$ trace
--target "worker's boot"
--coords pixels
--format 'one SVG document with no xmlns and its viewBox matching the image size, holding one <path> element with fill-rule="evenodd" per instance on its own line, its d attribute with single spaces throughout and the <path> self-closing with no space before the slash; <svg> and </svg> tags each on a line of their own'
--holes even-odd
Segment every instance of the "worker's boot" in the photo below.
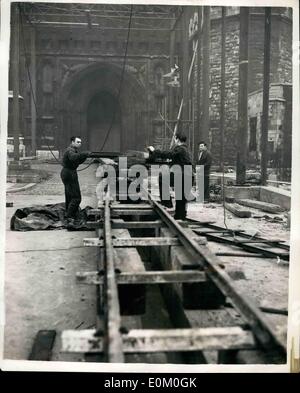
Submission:
<svg viewBox="0 0 300 393">
<path fill-rule="evenodd" d="M 65 224 L 66 228 L 69 229 L 73 229 L 75 225 L 75 221 L 74 218 L 67 218 Z"/>
</svg>

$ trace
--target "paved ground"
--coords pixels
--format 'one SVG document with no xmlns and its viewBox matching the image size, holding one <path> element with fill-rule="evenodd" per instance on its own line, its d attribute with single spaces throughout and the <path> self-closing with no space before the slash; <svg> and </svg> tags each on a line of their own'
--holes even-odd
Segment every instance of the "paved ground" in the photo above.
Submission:
<svg viewBox="0 0 300 393">
<path fill-rule="evenodd" d="M 83 357 L 62 354 L 60 350 L 60 331 L 67 329 L 87 329 L 95 326 L 95 287 L 80 285 L 75 281 L 75 272 L 96 270 L 96 250 L 82 247 L 82 238 L 93 236 L 93 232 L 69 232 L 65 230 L 56 231 L 12 232 L 9 228 L 10 218 L 17 208 L 31 205 L 64 202 L 64 190 L 59 176 L 60 168 L 54 164 L 41 164 L 39 168 L 50 172 L 51 176 L 48 180 L 22 191 L 8 194 L 7 201 L 13 202 L 14 206 L 6 209 L 7 217 L 5 275 L 5 295 L 6 317 L 4 355 L 6 359 L 27 359 L 36 333 L 41 329 L 56 329 L 57 335 L 52 360 L 80 361 Z M 288 268 L 271 260 L 264 260 L 256 258 L 234 258 L 222 257 L 222 262 L 227 270 L 240 268 L 244 273 L 245 279 L 236 281 L 237 287 L 255 301 L 257 305 L 264 304 L 276 307 L 287 307 Z M 226 212 L 226 225 L 232 229 L 243 229 L 252 234 L 258 231 L 264 237 L 279 237 L 288 241 L 290 235 L 282 214 L 283 222 L 271 223 L 262 218 L 239 219 Z M 192 218 L 215 221 L 219 225 L 224 225 L 224 212 L 221 204 L 202 205 L 191 203 L 187 214 Z M 96 206 L 95 192 L 97 181 L 95 174 L 97 165 L 93 165 L 79 174 L 83 199 L 81 206 Z M 287 317 L 267 315 L 274 321 L 280 334 L 285 334 Z M 211 246 L 214 251 L 220 251 L 224 249 L 223 245 L 215 244 Z M 253 210 L 260 216 L 264 213 Z"/>
<path fill-rule="evenodd" d="M 13 208 L 6 208 L 7 216 L 5 275 L 5 299 L 6 315 L 4 357 L 8 359 L 27 359 L 36 333 L 42 329 L 55 329 L 57 333 L 53 355 L 53 360 L 80 360 L 81 356 L 66 355 L 60 352 L 60 332 L 65 329 L 88 328 L 93 327 L 95 323 L 95 288 L 91 286 L 80 285 L 75 282 L 75 275 L 77 271 L 84 271 L 95 270 L 96 255 L 94 248 L 82 248 L 82 238 L 93 236 L 93 232 L 69 232 L 65 230 L 55 231 L 13 232 L 9 228 L 10 218 L 17 208 L 39 204 L 64 202 L 64 190 L 59 175 L 59 166 L 51 164 L 45 165 L 40 169 L 45 169 L 53 174 L 49 179 L 29 189 L 8 195 L 7 201 L 13 202 Z M 95 172 L 97 166 L 94 165 L 79 174 L 83 199 L 80 207 L 88 205 L 96 208 L 96 199 L 94 194 L 96 181 Z"/>
</svg>

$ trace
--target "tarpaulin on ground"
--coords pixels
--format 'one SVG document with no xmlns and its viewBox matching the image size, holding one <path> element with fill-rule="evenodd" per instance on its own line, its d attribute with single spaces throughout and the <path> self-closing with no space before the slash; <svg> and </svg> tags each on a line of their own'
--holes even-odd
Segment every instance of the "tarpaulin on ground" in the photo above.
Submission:
<svg viewBox="0 0 300 393">
<path fill-rule="evenodd" d="M 73 224 L 67 224 L 65 217 L 65 203 L 57 203 L 59 204 L 38 205 L 17 209 L 11 219 L 10 226 L 11 230 L 18 231 L 48 230 L 66 229 L 71 230 L 93 230 L 87 226 L 88 211 L 92 209 L 92 208 L 88 206 L 78 212 L 78 216 Z"/>
</svg>

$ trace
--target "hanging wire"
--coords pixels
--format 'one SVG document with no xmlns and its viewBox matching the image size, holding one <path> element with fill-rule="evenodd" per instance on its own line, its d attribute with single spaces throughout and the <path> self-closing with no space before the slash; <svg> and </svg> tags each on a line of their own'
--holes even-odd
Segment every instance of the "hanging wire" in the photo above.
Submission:
<svg viewBox="0 0 300 393">
<path fill-rule="evenodd" d="M 32 97 L 34 104 L 36 113 L 38 116 L 38 111 L 37 107 L 36 98 L 33 91 L 32 81 L 27 57 L 27 50 L 26 46 L 24 33 L 23 20 L 22 16 L 25 16 L 28 22 L 31 26 L 35 26 L 26 16 L 26 15 L 22 9 L 21 5 L 18 5 L 20 11 L 21 21 L 22 39 L 24 51 L 25 62 L 28 76 L 30 84 L 30 88 Z M 124 56 L 121 75 L 118 93 L 116 100 L 118 102 L 120 97 L 125 71 L 127 56 L 129 40 L 131 28 L 132 19 L 133 11 L 133 4 L 130 7 L 130 13 L 128 27 L 126 43 Z M 116 106 L 111 120 L 110 126 L 107 131 L 103 142 L 101 146 L 100 151 L 102 151 L 106 143 L 115 120 L 117 109 Z M 42 130 L 39 130 L 44 138 L 46 142 L 48 150 L 49 150 L 56 161 L 61 165 L 61 163 L 54 154 L 46 139 L 45 135 Z M 85 170 L 91 166 L 94 162 L 93 159 L 87 166 L 83 168 L 78 170 L 78 172 Z"/>
<path fill-rule="evenodd" d="M 127 35 L 126 44 L 123 62 L 122 70 L 119 87 L 117 98 L 117 102 L 119 100 L 122 88 L 122 86 L 124 78 L 125 70 L 127 59 L 128 44 L 129 44 L 130 33 L 132 20 L 133 10 L 133 5 L 131 5 L 130 12 Z M 117 110 L 115 109 L 111 123 L 103 143 L 100 149 L 101 152 L 102 150 L 105 145 L 110 132 L 114 122 Z"/>
<path fill-rule="evenodd" d="M 132 19 L 133 11 L 133 5 L 131 5 L 130 9 L 130 13 L 128 27 L 126 43 L 125 51 L 123 61 L 122 71 L 120 81 L 118 93 L 116 100 L 118 103 L 120 96 L 123 82 L 126 64 L 128 47 L 130 35 Z M 117 110 L 117 106 L 115 106 L 115 110 L 114 110 L 110 125 L 107 131 L 103 142 L 100 148 L 100 151 L 102 151 L 106 143 L 113 125 L 114 124 Z M 85 167 L 77 171 L 82 171 L 87 169 L 93 162 L 92 162 Z"/>
</svg>

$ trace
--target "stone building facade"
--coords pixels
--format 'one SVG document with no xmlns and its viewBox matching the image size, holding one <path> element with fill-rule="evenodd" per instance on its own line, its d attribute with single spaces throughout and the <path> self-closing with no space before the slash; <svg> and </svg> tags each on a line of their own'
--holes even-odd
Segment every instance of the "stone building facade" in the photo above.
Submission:
<svg viewBox="0 0 300 393">
<path fill-rule="evenodd" d="M 291 124 L 292 118 L 292 88 L 291 84 L 276 83 L 272 83 L 270 87 L 269 106 L 269 120 L 268 143 L 268 152 L 271 166 L 277 169 L 277 174 L 280 175 L 280 178 L 288 180 L 290 178 L 291 158 L 291 143 L 292 137 L 291 132 L 292 128 Z M 259 149 L 261 134 L 262 110 L 261 111 L 263 96 L 262 90 L 258 90 L 249 94 L 249 108 L 248 112 L 249 118 L 248 149 L 250 162 L 254 163 L 260 160 L 261 154 Z"/>
<path fill-rule="evenodd" d="M 22 129 L 27 145 L 31 146 L 32 124 L 32 81 L 36 86 L 34 94 L 37 108 L 36 121 L 36 144 L 38 150 L 45 150 L 49 147 L 54 150 L 62 151 L 69 142 L 70 135 L 82 135 L 84 147 L 95 151 L 126 151 L 130 149 L 143 149 L 146 143 L 151 143 L 155 125 L 164 92 L 162 76 L 169 68 L 169 27 L 172 20 L 167 8 L 148 9 L 143 6 L 134 6 L 129 37 L 127 46 L 128 29 L 130 18 L 130 6 L 91 5 L 88 19 L 85 11 L 86 5 L 78 6 L 74 9 L 71 5 L 64 5 L 62 10 L 56 8 L 62 4 L 40 5 L 39 10 L 44 7 L 44 13 L 37 14 L 37 9 L 28 6 L 19 14 L 24 35 L 20 37 L 21 67 L 21 88 L 24 99 L 24 114 L 25 120 Z M 32 73 L 32 65 L 35 60 L 36 73 Z"/>
<path fill-rule="evenodd" d="M 239 37 L 240 28 L 239 7 L 227 7 L 225 21 L 225 130 L 224 141 L 225 163 L 234 164 L 237 150 L 235 144 L 238 126 L 237 120 L 238 110 L 239 66 Z M 210 92 L 209 115 L 210 119 L 209 134 L 209 144 L 215 158 L 215 163 L 218 165 L 221 151 L 220 140 L 220 96 L 221 74 L 221 7 L 211 7 L 210 50 Z M 279 8 L 273 7 L 272 12 L 270 83 L 292 84 L 292 10 L 287 8 Z M 248 72 L 249 114 L 257 104 L 253 102 L 253 91 L 262 90 L 263 84 L 264 29 L 264 8 L 251 7 L 250 12 L 248 45 L 249 55 Z M 285 132 L 290 136 L 284 139 L 287 145 L 283 149 L 288 150 L 291 145 L 291 120 Z M 197 86 L 197 59 L 194 68 L 192 85 Z M 291 101 L 288 105 L 287 114 L 291 119 Z M 194 88 L 193 102 L 197 100 L 196 88 Z M 248 133 L 250 133 L 250 117 L 248 113 Z M 257 143 L 257 153 L 260 157 L 260 143 Z M 262 112 L 262 100 L 258 111 Z M 272 114 L 269 121 L 273 121 Z M 193 12 L 197 12 L 196 7 Z M 200 88 L 202 90 L 202 80 Z M 251 162 L 251 154 L 249 157 Z"/>
<path fill-rule="evenodd" d="M 24 123 L 21 131 L 28 147 L 32 146 L 32 135 L 36 135 L 36 145 L 39 150 L 50 147 L 54 150 L 63 151 L 71 135 L 78 134 L 82 136 L 86 148 L 96 151 L 114 151 L 141 150 L 149 143 L 165 147 L 169 145 L 183 92 L 181 74 L 181 88 L 169 87 L 163 75 L 169 72 L 175 62 L 182 68 L 184 60 L 184 39 L 188 40 L 188 63 L 192 62 L 195 39 L 192 33 L 197 33 L 198 25 L 195 15 L 200 7 L 154 6 L 134 6 L 130 22 L 130 5 L 89 5 L 89 12 L 86 12 L 86 5 L 42 3 L 37 8 L 33 5 L 22 6 L 20 47 L 21 61 L 21 94 L 24 98 Z M 236 155 L 237 115 L 239 75 L 239 32 L 240 28 L 239 7 L 226 7 L 225 126 L 224 150 L 226 163 L 234 164 Z M 220 157 L 220 81 L 221 43 L 221 7 L 211 7 L 210 40 L 209 116 L 209 144 L 217 165 Z M 292 84 L 292 17 L 290 9 L 273 7 L 272 12 L 271 60 L 270 83 Z M 250 8 L 248 85 L 250 112 L 253 99 L 251 93 L 261 90 L 263 81 L 264 8 Z M 197 129 L 197 119 L 202 119 L 203 103 L 198 101 L 198 90 L 202 91 L 203 83 L 202 78 L 198 87 L 197 70 L 202 67 L 203 58 L 198 59 L 196 54 L 191 71 L 185 113 L 181 116 L 184 128 L 188 132 L 190 148 L 195 152 L 197 143 L 201 138 L 201 130 Z M 36 86 L 34 93 L 36 105 L 36 129 L 33 133 L 32 85 Z M 129 24 L 131 22 L 127 51 L 125 60 L 126 45 Z M 173 27 L 175 40 L 172 50 L 171 31 Z M 286 130 L 287 134 L 291 136 L 291 130 Z"/>
</svg>

